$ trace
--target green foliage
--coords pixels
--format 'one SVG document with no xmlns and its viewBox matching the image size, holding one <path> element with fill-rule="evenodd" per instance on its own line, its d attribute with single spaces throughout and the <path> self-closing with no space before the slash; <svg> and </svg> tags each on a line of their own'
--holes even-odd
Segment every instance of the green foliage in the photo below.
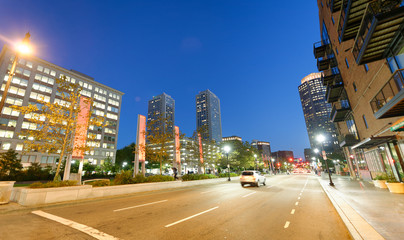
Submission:
<svg viewBox="0 0 404 240">
<path fill-rule="evenodd" d="M 228 173 L 219 173 L 219 177 L 221 178 L 225 178 L 228 177 Z M 238 174 L 234 173 L 230 173 L 230 177 L 235 177 L 240 176 Z"/>
<path fill-rule="evenodd" d="M 143 183 L 147 181 L 146 177 L 141 174 L 137 174 L 133 179 L 133 183 Z"/>
<path fill-rule="evenodd" d="M 386 180 L 387 180 L 388 183 L 397 183 L 400 181 L 397 181 L 394 175 L 388 175 Z"/>
<path fill-rule="evenodd" d="M 83 166 L 83 171 L 85 171 L 85 175 L 91 175 L 94 170 L 95 172 L 95 170 L 97 166 L 87 162 L 88 163 L 84 163 Z"/>
<path fill-rule="evenodd" d="M 11 149 L 7 150 L 9 151 L 0 154 L 0 178 L 5 176 L 7 175 L 11 177 L 14 177 L 17 173 L 21 171 L 22 167 L 21 162 L 21 160 L 17 158 L 18 153 Z"/>
<path fill-rule="evenodd" d="M 49 179 L 53 176 L 51 172 L 52 172 L 52 168 L 51 166 L 47 166 L 44 168 L 43 169 L 40 165 L 40 163 L 31 163 L 31 167 L 30 165 L 27 170 L 24 171 L 25 175 L 25 180 L 45 180 Z"/>
<path fill-rule="evenodd" d="M 122 166 L 123 162 L 131 163 L 134 159 L 135 156 L 134 151 L 135 147 L 135 143 L 131 143 L 131 144 L 121 149 L 118 149 L 116 153 L 115 166 L 119 168 Z M 116 169 L 115 173 L 117 171 Z"/>
<path fill-rule="evenodd" d="M 105 180 L 98 180 L 90 182 L 88 182 L 88 184 L 93 186 L 94 187 L 109 186 L 111 185 L 111 181 L 107 179 L 103 179 Z"/>
<path fill-rule="evenodd" d="M 123 169 L 120 173 L 116 174 L 114 181 L 113 180 L 114 185 L 116 185 L 129 184 L 134 183 L 133 180 L 132 175 L 132 171 L 126 170 L 128 171 L 123 171 Z"/>
<path fill-rule="evenodd" d="M 210 174 L 186 174 L 182 176 L 182 180 L 185 181 L 199 180 L 208 179 L 217 178 L 217 176 Z"/>
<path fill-rule="evenodd" d="M 62 187 L 75 186 L 77 185 L 77 181 L 69 180 L 65 180 L 67 181 L 51 181 L 46 183 L 36 182 L 28 186 L 30 188 L 47 188 Z"/>
<path fill-rule="evenodd" d="M 379 174 L 373 179 L 376 180 L 387 180 L 388 179 L 387 174 L 383 173 L 384 174 Z"/>
<path fill-rule="evenodd" d="M 151 175 L 153 176 L 149 176 L 146 178 L 146 182 L 159 182 L 170 181 L 174 181 L 174 178 L 171 176 L 155 175 Z"/>
</svg>

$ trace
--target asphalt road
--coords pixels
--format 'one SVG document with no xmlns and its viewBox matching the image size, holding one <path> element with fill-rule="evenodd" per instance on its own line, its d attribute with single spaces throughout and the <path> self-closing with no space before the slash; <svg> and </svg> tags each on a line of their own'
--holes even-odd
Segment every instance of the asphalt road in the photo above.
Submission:
<svg viewBox="0 0 404 240">
<path fill-rule="evenodd" d="M 347 230 L 331 203 L 328 199 L 315 176 L 311 175 L 279 175 L 267 177 L 266 186 L 254 187 L 241 187 L 238 181 L 176 189 L 143 193 L 124 196 L 48 206 L 36 209 L 24 210 L 13 212 L 0 216 L 0 239 L 148 239 L 300 239 L 351 239 Z"/>
</svg>

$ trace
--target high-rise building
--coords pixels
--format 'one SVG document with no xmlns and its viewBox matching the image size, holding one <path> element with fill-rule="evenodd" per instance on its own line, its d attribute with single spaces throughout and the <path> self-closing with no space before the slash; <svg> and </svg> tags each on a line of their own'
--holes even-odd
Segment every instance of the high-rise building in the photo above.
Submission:
<svg viewBox="0 0 404 240">
<path fill-rule="evenodd" d="M 218 97 L 213 93 L 209 90 L 205 90 L 196 95 L 196 122 L 197 130 L 204 126 L 208 129 L 203 133 L 202 137 L 205 139 L 213 140 L 218 143 L 221 142 L 222 138 L 221 114 L 220 107 L 220 101 Z"/>
<path fill-rule="evenodd" d="M 148 124 L 152 121 L 160 119 L 163 122 L 157 123 L 163 125 L 163 129 L 167 129 L 167 131 L 172 132 L 174 131 L 175 117 L 175 102 L 172 97 L 168 95 L 165 93 L 162 94 L 157 96 L 152 97 L 154 98 L 148 101 L 148 118 L 147 120 Z M 168 124 L 168 126 L 164 125 Z M 167 121 L 163 120 L 166 119 Z"/>
<path fill-rule="evenodd" d="M 383 172 L 399 181 L 403 181 L 404 169 L 404 23 L 404 1 L 387 0 L 345 1 L 328 1 L 318 0 L 320 31 L 321 41 L 314 44 L 314 56 L 317 60 L 317 68 L 324 73 L 322 80 L 323 85 L 327 87 L 326 102 L 333 104 L 330 118 L 336 125 L 341 137 L 340 145 L 343 149 L 352 177 L 370 180 Z"/>
<path fill-rule="evenodd" d="M 331 110 L 331 104 L 327 103 L 325 99 L 326 89 L 322 83 L 322 73 L 312 73 L 302 79 L 298 88 L 306 125 L 307 132 L 309 137 L 310 145 L 312 149 L 317 148 L 321 149 L 321 145 L 316 140 L 316 135 L 322 134 L 327 139 L 324 143 L 324 150 L 331 152 L 338 151 L 340 148 L 338 144 L 338 141 L 336 129 L 329 117 Z"/>
<path fill-rule="evenodd" d="M 238 141 L 242 142 L 242 138 L 238 136 L 230 136 L 228 137 L 223 137 L 222 140 L 223 142 L 232 141 Z"/>
<path fill-rule="evenodd" d="M 82 95 L 93 99 L 92 116 L 100 116 L 105 118 L 108 125 L 103 128 L 97 128 L 90 125 L 87 132 L 96 134 L 96 140 L 87 143 L 95 148 L 88 152 L 84 156 L 84 162 L 89 162 L 93 164 L 102 164 L 105 159 L 109 158 L 115 161 L 121 104 L 123 93 L 119 91 L 95 81 L 93 78 L 74 70 L 68 70 L 39 58 L 32 56 L 19 56 L 15 71 L 0 118 L 0 138 L 1 146 L 0 150 L 4 151 L 10 149 L 16 150 L 21 157 L 22 166 L 28 166 L 32 163 L 39 163 L 42 165 L 54 165 L 58 160 L 60 154 L 50 154 L 38 152 L 23 152 L 24 148 L 23 140 L 24 136 L 20 136 L 20 130 L 33 129 L 37 127 L 25 119 L 28 117 L 10 108 L 14 105 L 19 106 L 26 106 L 29 104 L 38 104 L 37 100 L 41 99 L 46 102 L 54 103 L 60 101 L 57 91 L 57 83 L 55 79 L 65 76 L 69 82 L 79 84 L 83 89 L 81 92 Z M 5 44 L 0 54 L 0 79 L 4 79 L 0 93 L 4 91 L 5 84 L 8 79 L 8 75 L 16 54 L 14 50 Z"/>
</svg>

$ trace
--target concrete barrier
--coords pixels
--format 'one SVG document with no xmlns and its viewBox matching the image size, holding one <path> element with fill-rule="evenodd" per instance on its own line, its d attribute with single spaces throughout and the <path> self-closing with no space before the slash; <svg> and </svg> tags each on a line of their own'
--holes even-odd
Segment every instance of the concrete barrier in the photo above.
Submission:
<svg viewBox="0 0 404 240">
<path fill-rule="evenodd" d="M 85 185 L 68 187 L 52 188 L 40 188 L 36 189 L 24 187 L 19 187 L 13 188 L 10 200 L 24 206 L 30 206 L 47 204 L 94 198 L 121 195 L 142 192 L 166 189 L 177 188 L 207 184 L 226 182 L 228 178 L 218 178 L 216 179 L 211 179 L 191 181 L 180 181 L 160 182 L 152 183 L 132 184 L 111 186 L 99 187 L 93 187 L 90 185 Z M 238 180 L 238 177 L 232 177 L 233 181 Z"/>
</svg>

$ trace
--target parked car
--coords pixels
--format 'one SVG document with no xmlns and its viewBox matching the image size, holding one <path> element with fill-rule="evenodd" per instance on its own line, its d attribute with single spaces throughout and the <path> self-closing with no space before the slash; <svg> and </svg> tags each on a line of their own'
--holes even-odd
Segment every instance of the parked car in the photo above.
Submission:
<svg viewBox="0 0 404 240">
<path fill-rule="evenodd" d="M 259 185 L 260 183 L 264 185 L 265 187 L 266 183 L 266 178 L 258 171 L 254 171 L 250 170 L 252 171 L 243 171 L 240 177 L 240 182 L 242 187 L 243 185 L 243 188 L 245 184 L 250 184 L 248 185 L 259 187 Z"/>
</svg>

